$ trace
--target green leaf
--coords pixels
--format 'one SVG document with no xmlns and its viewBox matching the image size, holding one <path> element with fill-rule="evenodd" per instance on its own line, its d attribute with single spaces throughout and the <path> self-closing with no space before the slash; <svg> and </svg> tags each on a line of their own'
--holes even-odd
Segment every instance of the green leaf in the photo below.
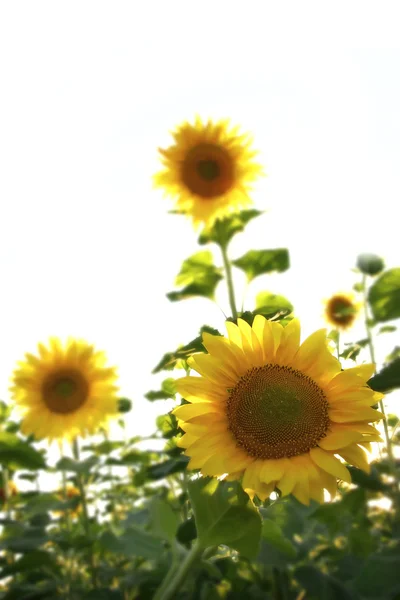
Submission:
<svg viewBox="0 0 400 600">
<path fill-rule="evenodd" d="M 35 550 L 24 555 L 12 564 L 2 569 L 1 576 L 2 578 L 13 574 L 25 572 L 37 569 L 44 569 L 58 572 L 59 568 L 55 561 L 55 558 L 47 552 L 40 550 Z"/>
<path fill-rule="evenodd" d="M 256 299 L 256 309 L 254 312 L 257 314 L 261 314 L 267 318 L 271 318 L 277 314 L 283 315 L 285 316 L 289 314 L 294 310 L 293 306 L 288 299 L 281 295 L 274 294 L 270 292 L 264 291 L 257 294 Z"/>
<path fill-rule="evenodd" d="M 352 482 L 360 487 L 374 491 L 388 492 L 391 488 L 380 479 L 379 473 L 374 466 L 371 467 L 371 471 L 369 474 L 355 467 L 349 466 L 348 465 L 348 469 L 351 475 Z"/>
<path fill-rule="evenodd" d="M 111 532 L 107 531 L 102 534 L 99 541 L 100 545 L 107 551 L 117 554 L 121 554 L 130 558 L 133 556 L 138 556 L 149 559 L 155 559 L 159 558 L 162 551 L 162 547 L 160 538 L 156 537 L 149 533 L 137 527 L 129 526 L 122 536 L 118 537 Z"/>
<path fill-rule="evenodd" d="M 174 369 L 177 365 L 178 361 L 186 360 L 193 354 L 197 352 L 206 352 L 206 351 L 202 343 L 202 333 L 206 332 L 212 335 L 221 335 L 218 330 L 206 325 L 200 328 L 200 335 L 184 346 L 173 352 L 166 353 L 152 372 L 156 373 L 162 370 L 169 370 Z"/>
<path fill-rule="evenodd" d="M 188 483 L 188 492 L 195 517 L 199 543 L 205 548 L 213 545 L 225 544 L 235 549 L 241 554 L 248 558 L 253 558 L 258 554 L 261 532 L 261 520 L 260 515 L 248 496 L 237 482 L 220 482 L 216 479 L 202 477 Z"/>
<path fill-rule="evenodd" d="M 161 390 L 155 391 L 149 391 L 144 397 L 150 401 L 153 401 L 163 399 L 174 399 L 176 394 L 175 383 L 175 379 L 171 378 L 167 378 L 162 382 L 161 386 Z"/>
<path fill-rule="evenodd" d="M 161 463 L 147 467 L 146 474 L 149 479 L 154 480 L 162 479 L 173 473 L 180 472 L 185 470 L 189 460 L 187 456 L 179 456 L 174 459 L 169 459 Z"/>
<path fill-rule="evenodd" d="M 379 329 L 378 334 L 386 333 L 390 333 L 396 331 L 397 329 L 397 327 L 392 325 L 385 325 L 387 326 L 383 326 Z"/>
<path fill-rule="evenodd" d="M 42 515 L 47 513 L 51 511 L 59 511 L 65 509 L 65 503 L 58 497 L 54 494 L 43 492 L 29 499 L 25 505 L 24 510 L 24 518 L 29 520 L 38 515 Z"/>
<path fill-rule="evenodd" d="M 167 414 L 165 415 L 161 415 L 157 417 L 156 422 L 157 428 L 161 431 L 164 438 L 169 439 L 177 435 L 178 433 L 178 426 L 176 417 L 172 414 Z"/>
<path fill-rule="evenodd" d="M 387 550 L 383 553 L 371 554 L 364 563 L 354 582 L 355 588 L 362 594 L 363 598 L 393 598 L 393 600 L 399 596 L 394 593 L 400 593 L 400 548 L 398 542 L 397 545 Z"/>
<path fill-rule="evenodd" d="M 199 245 L 203 245 L 212 242 L 226 246 L 236 233 L 243 231 L 247 223 L 251 220 L 263 214 L 262 212 L 255 209 L 251 209 L 249 210 L 244 210 L 238 213 L 234 214 L 216 222 L 211 228 L 202 232 L 198 240 Z"/>
<path fill-rule="evenodd" d="M 289 268 L 289 254 L 287 249 L 276 249 L 272 250 L 251 250 L 238 259 L 232 261 L 232 264 L 244 271 L 246 273 L 248 281 L 251 281 L 259 275 L 276 271 L 279 272 L 283 272 Z"/>
<path fill-rule="evenodd" d="M 400 268 L 394 268 L 383 273 L 371 287 L 369 291 L 368 298 L 372 311 L 374 320 L 383 322 L 400 317 Z"/>
<path fill-rule="evenodd" d="M 150 508 L 150 517 L 151 529 L 154 534 L 162 538 L 171 542 L 175 539 L 176 534 L 180 521 L 178 516 L 171 506 L 172 505 L 164 500 L 157 498 L 152 501 Z"/>
<path fill-rule="evenodd" d="M 12 469 L 25 469 L 29 470 L 46 469 L 46 463 L 42 453 L 33 448 L 29 443 L 22 440 L 17 436 L 11 433 L 4 432 L 0 432 L 0 463 Z"/>
<path fill-rule="evenodd" d="M 357 266 L 363 274 L 373 276 L 379 274 L 384 268 L 384 262 L 382 258 L 375 254 L 365 253 L 357 257 Z"/>
<path fill-rule="evenodd" d="M 68 471 L 76 473 L 84 474 L 88 475 L 92 471 L 93 467 L 97 465 L 99 461 L 98 456 L 92 456 L 82 461 L 76 461 L 73 459 L 68 457 L 64 457 L 58 461 L 56 465 L 56 469 L 62 471 Z"/>
<path fill-rule="evenodd" d="M 307 592 L 306 600 L 357 600 L 343 585 L 340 581 L 331 576 L 321 572 L 311 566 L 302 566 L 297 568 L 294 574 L 295 578 Z"/>
<path fill-rule="evenodd" d="M 373 390 L 386 393 L 392 391 L 393 389 L 400 388 L 400 357 L 394 360 L 386 366 L 382 368 L 380 372 L 372 377 L 368 382 L 368 384 Z"/>
<path fill-rule="evenodd" d="M 132 408 L 132 401 L 126 398 L 121 398 L 119 399 L 118 400 L 118 411 L 121 413 L 125 413 L 129 412 Z"/>
<path fill-rule="evenodd" d="M 270 519 L 264 519 L 262 525 L 262 538 L 272 545 L 276 549 L 291 558 L 295 558 L 297 553 L 295 548 L 291 542 L 286 538 L 284 536 L 282 530 L 278 524 Z"/>
<path fill-rule="evenodd" d="M 182 286 L 181 290 L 168 293 L 167 296 L 170 301 L 177 301 L 196 296 L 206 297 L 210 299 L 214 298 L 215 289 L 219 281 L 222 279 L 221 270 L 214 265 L 212 253 L 208 251 L 203 251 L 193 255 L 184 261 L 175 282 L 177 286 Z"/>
</svg>

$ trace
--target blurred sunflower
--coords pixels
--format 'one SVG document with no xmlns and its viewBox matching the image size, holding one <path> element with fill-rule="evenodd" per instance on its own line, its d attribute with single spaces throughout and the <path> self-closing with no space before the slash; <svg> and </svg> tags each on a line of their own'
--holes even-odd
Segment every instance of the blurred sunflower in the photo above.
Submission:
<svg viewBox="0 0 400 600">
<path fill-rule="evenodd" d="M 381 441 L 378 432 L 370 423 L 382 418 L 382 414 L 371 407 L 383 396 L 365 385 L 374 370 L 372 365 L 363 365 L 344 371 L 328 349 L 325 330 L 316 331 L 300 346 L 300 324 L 295 318 L 286 327 L 257 315 L 252 327 L 239 318 L 237 325 L 227 321 L 228 338 L 203 333 L 203 343 L 209 354 L 196 354 L 189 359 L 189 365 L 202 376 L 188 376 L 177 380 L 177 390 L 188 402 L 173 411 L 185 433 L 178 443 L 191 459 L 188 466 L 210 476 L 226 476 L 230 480 L 242 478 L 243 488 L 251 495 L 257 494 L 263 501 L 277 487 L 284 496 L 291 493 L 302 503 L 308 504 L 311 498 L 322 503 L 325 489 L 334 496 L 338 479 L 351 482 L 349 471 L 337 456 L 368 472 L 369 467 L 363 447 L 374 441 Z"/>
<path fill-rule="evenodd" d="M 13 374 L 11 391 L 17 406 L 23 417 L 21 429 L 26 435 L 33 435 L 37 438 L 60 439 L 72 440 L 78 435 L 93 434 L 111 417 L 118 414 L 116 378 L 116 369 L 106 367 L 106 355 L 84 341 L 71 339 L 64 345 L 57 338 L 51 338 L 48 347 L 42 344 L 38 344 L 39 356 L 26 353 L 24 362 L 20 362 Z"/>
<path fill-rule="evenodd" d="M 79 489 L 71 484 L 67 484 L 65 489 L 59 489 L 56 495 L 60 500 L 65 501 L 71 500 L 77 498 L 81 496 Z M 76 518 L 82 510 L 82 507 L 79 503 L 74 510 L 69 509 L 69 513 L 71 517 Z M 54 511 L 55 516 L 59 516 L 63 514 L 63 513 L 59 511 Z"/>
<path fill-rule="evenodd" d="M 353 324 L 359 312 L 360 308 L 359 304 L 355 302 L 353 295 L 340 293 L 334 295 L 327 300 L 325 304 L 325 317 L 327 322 L 337 328 L 344 330 L 350 328 Z"/>
<path fill-rule="evenodd" d="M 4 489 L 4 485 L 3 481 L 2 484 L 0 488 L 0 504 L 4 503 L 6 499 L 6 497 L 11 498 L 12 496 L 16 496 L 18 493 L 18 489 L 16 484 L 12 480 L 8 480 L 8 494 L 6 494 L 6 490 Z"/>
<path fill-rule="evenodd" d="M 215 123 L 210 120 L 204 124 L 198 116 L 193 125 L 187 122 L 182 123 L 172 134 L 175 144 L 165 149 L 159 149 L 164 169 L 154 176 L 155 186 L 164 188 L 166 194 L 176 199 L 176 208 L 192 218 L 195 226 L 202 223 L 210 227 L 216 219 L 237 211 L 251 203 L 248 193 L 254 180 L 263 173 L 262 166 L 252 160 L 257 153 L 250 148 L 252 138 L 247 134 L 239 134 L 237 127 L 231 129 L 228 120 L 221 120 Z"/>
</svg>

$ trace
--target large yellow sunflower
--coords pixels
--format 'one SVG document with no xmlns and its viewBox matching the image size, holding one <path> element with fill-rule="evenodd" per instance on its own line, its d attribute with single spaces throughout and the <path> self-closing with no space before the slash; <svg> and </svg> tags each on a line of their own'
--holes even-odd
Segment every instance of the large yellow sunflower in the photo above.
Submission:
<svg viewBox="0 0 400 600">
<path fill-rule="evenodd" d="M 116 378 L 116 369 L 107 367 L 104 353 L 96 350 L 84 341 L 71 339 L 64 345 L 57 338 L 51 338 L 48 347 L 42 344 L 38 345 L 39 357 L 27 353 L 13 374 L 11 391 L 14 399 L 23 417 L 21 429 L 27 435 L 33 434 L 36 438 L 61 439 L 71 440 L 78 435 L 92 434 L 112 416 L 118 413 Z"/>
<path fill-rule="evenodd" d="M 176 208 L 192 218 L 195 226 L 200 223 L 210 226 L 218 218 L 237 211 L 251 203 L 248 193 L 254 180 L 263 173 L 262 167 L 253 160 L 256 152 L 250 149 L 251 139 L 248 134 L 238 134 L 238 127 L 231 129 L 228 120 L 222 120 L 214 123 L 210 120 L 204 124 L 198 116 L 193 125 L 187 122 L 183 123 L 172 133 L 175 143 L 167 149 L 159 149 L 164 167 L 154 178 L 156 186 L 164 188 L 165 192 L 176 199 Z"/>
<path fill-rule="evenodd" d="M 330 297 L 325 304 L 325 317 L 327 322 L 337 328 L 344 330 L 350 328 L 353 324 L 358 315 L 360 307 L 358 303 L 355 302 L 353 295 L 343 293 L 339 293 Z"/>
<path fill-rule="evenodd" d="M 177 380 L 177 391 L 189 402 L 173 410 L 184 433 L 179 444 L 190 458 L 189 469 L 200 469 L 204 475 L 240 479 L 243 475 L 242 486 L 251 495 L 257 494 L 263 501 L 277 487 L 283 496 L 292 493 L 301 503 L 309 504 L 310 498 L 322 503 L 325 489 L 334 496 L 338 479 L 351 482 L 349 471 L 336 455 L 367 472 L 369 468 L 364 448 L 372 441 L 381 441 L 378 432 L 370 423 L 382 418 L 382 414 L 371 407 L 383 396 L 365 385 L 374 370 L 372 365 L 362 365 L 342 372 L 340 365 L 328 349 L 325 330 L 316 331 L 300 345 L 300 324 L 295 318 L 286 327 L 257 315 L 251 328 L 245 321 L 238 319 L 238 325 L 227 322 L 228 339 L 203 333 L 203 343 L 210 354 L 196 354 L 189 359 L 190 366 L 202 376 L 188 376 Z"/>
</svg>

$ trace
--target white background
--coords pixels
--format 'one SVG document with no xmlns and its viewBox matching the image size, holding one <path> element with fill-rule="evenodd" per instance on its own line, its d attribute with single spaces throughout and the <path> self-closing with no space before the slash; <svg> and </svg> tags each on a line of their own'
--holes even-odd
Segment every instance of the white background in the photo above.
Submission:
<svg viewBox="0 0 400 600">
<path fill-rule="evenodd" d="M 223 330 L 223 314 L 218 306 L 202 299 L 170 304 L 166 298 L 183 259 L 197 251 L 196 235 L 187 219 L 166 213 L 174 206 L 152 187 L 151 177 L 159 167 L 156 147 L 170 144 L 169 131 L 184 119 L 228 117 L 252 134 L 268 177 L 259 182 L 254 193 L 255 206 L 267 212 L 234 241 L 230 253 L 236 258 L 251 248 L 289 247 L 292 267 L 287 273 L 256 280 L 248 290 L 246 307 L 251 309 L 256 291 L 264 289 L 288 295 L 303 323 L 304 336 L 323 326 L 323 300 L 333 292 L 349 290 L 358 277 L 351 270 L 360 251 L 382 254 L 388 267 L 400 265 L 398 248 L 400 173 L 400 48 L 398 40 L 398 2 L 327 2 L 209 1 L 29 1 L 2 0 L 0 7 L 0 282 L 0 397 L 8 399 L 9 377 L 17 360 L 50 335 L 83 337 L 107 352 L 111 363 L 119 366 L 121 393 L 134 401 L 134 410 L 128 418 L 131 433 L 151 433 L 156 413 L 169 408 L 169 403 L 148 404 L 142 397 L 150 388 L 157 389 L 162 378 L 150 373 L 163 354 L 194 338 L 203 322 Z M 379 344 L 380 361 L 399 339 L 395 333 Z M 229 313 L 225 289 L 221 285 L 217 297 L 221 309 Z M 365 337 L 361 323 L 343 339 L 347 341 Z M 238 298 L 244 279 L 237 271 Z"/>
</svg>

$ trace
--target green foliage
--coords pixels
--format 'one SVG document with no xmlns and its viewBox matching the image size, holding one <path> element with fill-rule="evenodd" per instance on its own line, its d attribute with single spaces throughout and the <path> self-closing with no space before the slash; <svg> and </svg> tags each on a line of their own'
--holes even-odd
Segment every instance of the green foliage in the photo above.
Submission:
<svg viewBox="0 0 400 600">
<path fill-rule="evenodd" d="M 339 580 L 327 574 L 320 571 L 312 566 L 302 566 L 297 568 L 294 574 L 296 578 L 307 593 L 307 599 L 312 600 L 355 600 L 355 596 L 348 591 Z"/>
<path fill-rule="evenodd" d="M 132 408 L 132 401 L 126 398 L 120 398 L 118 401 L 118 409 L 120 413 L 129 413 Z"/>
<path fill-rule="evenodd" d="M 200 335 L 187 344 L 179 348 L 173 352 L 166 353 L 157 365 L 153 370 L 153 374 L 163 370 L 170 370 L 176 368 L 181 361 L 185 361 L 193 354 L 197 352 L 204 352 L 206 351 L 202 343 L 202 333 L 206 332 L 212 335 L 221 335 L 217 330 L 211 327 L 204 325 L 200 330 Z M 149 392 L 151 400 L 157 399 L 150 395 L 158 392 Z"/>
<path fill-rule="evenodd" d="M 365 253 L 358 256 L 357 261 L 357 266 L 363 274 L 369 275 L 373 276 L 379 274 L 384 268 L 384 260 L 377 255 Z"/>
<path fill-rule="evenodd" d="M 204 548 L 220 544 L 225 544 L 237 550 L 244 556 L 250 558 L 255 557 L 258 551 L 261 533 L 261 517 L 247 495 L 237 483 L 219 482 L 215 479 L 205 478 L 200 478 L 188 483 L 188 491 L 196 521 L 198 541 Z"/>
<path fill-rule="evenodd" d="M 286 271 L 289 267 L 289 254 L 287 249 L 274 249 L 272 250 L 251 250 L 238 259 L 232 261 L 232 264 L 244 271 L 249 282 L 261 275 L 266 273 Z"/>
<path fill-rule="evenodd" d="M 387 393 L 397 388 L 400 388 L 400 357 L 395 359 L 384 367 L 380 372 L 372 377 L 368 382 L 369 386 L 376 391 Z"/>
<path fill-rule="evenodd" d="M 163 399 L 174 399 L 176 394 L 175 385 L 175 380 L 172 378 L 168 378 L 163 381 L 161 385 L 161 389 L 157 391 L 149 391 L 144 397 L 150 401 L 153 401 Z"/>
<path fill-rule="evenodd" d="M 390 320 L 395 319 L 400 317 L 400 268 L 394 268 L 384 272 L 371 287 L 369 291 L 368 298 L 372 310 L 373 316 L 376 321 L 384 322 Z"/>
<path fill-rule="evenodd" d="M 176 286 L 182 286 L 181 290 L 168 293 L 167 296 L 170 301 L 177 301 L 196 296 L 206 297 L 210 299 L 214 298 L 215 289 L 218 283 L 222 279 L 221 270 L 213 264 L 213 256 L 211 252 L 207 251 L 203 251 L 195 254 L 184 261 L 175 282 Z"/>
<path fill-rule="evenodd" d="M 42 453 L 37 450 L 30 444 L 24 441 L 15 434 L 4 432 L 0 432 L 0 463 L 11 469 L 22 469 L 33 470 L 44 469 L 46 465 L 45 459 Z"/>
<path fill-rule="evenodd" d="M 158 559 L 162 550 L 162 544 L 159 538 L 137 527 L 129 526 L 120 537 L 109 531 L 105 531 L 100 537 L 99 542 L 104 551 L 128 557 L 136 556 L 149 559 Z"/>
<path fill-rule="evenodd" d="M 276 315 L 283 316 L 290 314 L 293 310 L 293 306 L 288 299 L 281 295 L 274 294 L 266 291 L 262 291 L 256 295 L 256 308 L 255 313 L 264 315 L 267 318 L 271 318 Z"/>
<path fill-rule="evenodd" d="M 255 209 L 249 209 L 234 214 L 216 222 L 212 227 L 202 232 L 198 240 L 199 244 L 202 245 L 212 242 L 225 246 L 229 243 L 236 233 L 242 232 L 249 221 L 263 214 L 262 212 Z"/>
</svg>

